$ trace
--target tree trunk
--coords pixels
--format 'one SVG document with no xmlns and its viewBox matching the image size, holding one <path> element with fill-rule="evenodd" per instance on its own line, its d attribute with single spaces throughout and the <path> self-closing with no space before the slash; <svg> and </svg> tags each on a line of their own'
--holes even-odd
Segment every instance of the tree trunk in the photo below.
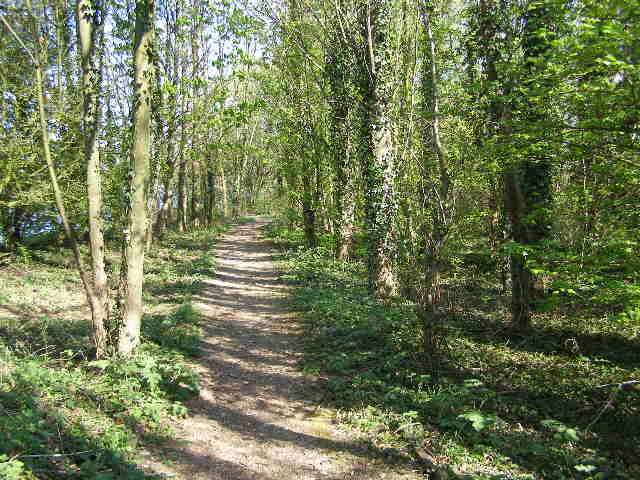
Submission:
<svg viewBox="0 0 640 480">
<path fill-rule="evenodd" d="M 351 105 L 354 99 L 352 77 L 355 73 L 353 63 L 348 57 L 349 53 L 346 41 L 341 35 L 341 28 L 339 24 L 335 24 L 333 30 L 327 54 L 327 71 L 332 92 L 330 127 L 331 150 L 334 175 L 333 203 L 335 208 L 334 229 L 336 241 L 336 257 L 343 260 L 349 258 L 353 244 L 353 235 L 355 208 L 355 164 L 354 131 L 353 124 L 356 120 L 355 108 Z"/>
<path fill-rule="evenodd" d="M 186 121 L 184 117 L 186 113 L 186 105 L 187 93 L 184 84 L 186 77 L 186 66 L 184 61 L 181 66 L 181 78 L 177 81 L 181 81 L 181 107 L 180 111 L 183 116 L 180 125 L 181 131 L 178 155 L 178 174 L 177 197 L 177 224 L 179 232 L 184 232 L 188 230 L 187 205 L 187 191 L 186 186 L 187 160 L 185 157 L 186 133 Z"/>
<path fill-rule="evenodd" d="M 192 69 L 191 74 L 191 127 L 190 140 L 191 150 L 190 155 L 191 175 L 191 193 L 189 205 L 189 217 L 193 227 L 199 228 L 198 219 L 198 180 L 200 177 L 200 165 L 196 158 L 197 130 L 197 125 L 196 120 L 198 112 L 197 106 L 198 86 L 197 80 L 198 70 L 198 24 L 195 16 L 193 22 L 194 22 L 191 33 L 191 65 Z M 198 1 L 194 0 L 192 6 L 195 15 L 197 11 Z"/>
<path fill-rule="evenodd" d="M 302 204 L 305 236 L 306 242 L 308 248 L 314 248 L 317 246 L 316 227 L 316 214 L 314 206 L 312 188 L 311 184 L 310 171 L 303 175 L 303 191 Z"/>
<path fill-rule="evenodd" d="M 105 12 L 100 10 L 100 4 L 89 0 L 78 0 L 76 8 L 78 36 L 81 56 L 83 108 L 82 128 L 84 140 L 84 153 L 87 166 L 87 185 L 90 245 L 93 275 L 93 287 L 92 316 L 97 359 L 106 355 L 107 341 L 106 326 L 109 312 L 107 276 L 104 263 L 104 245 L 102 211 L 101 162 L 98 141 L 100 118 L 100 100 L 102 75 L 98 56 L 99 40 L 101 35 Z"/>
<path fill-rule="evenodd" d="M 361 66 L 362 96 L 365 101 L 364 108 L 363 131 L 366 144 L 362 157 L 363 162 L 365 231 L 367 243 L 368 274 L 370 288 L 382 297 L 390 297 L 397 294 L 397 282 L 393 265 L 395 246 L 395 225 L 397 206 L 395 188 L 395 155 L 392 132 L 391 118 L 395 87 L 392 48 L 389 32 L 393 7 L 383 0 L 372 0 L 361 9 L 361 27 L 365 43 L 362 55 L 364 62 Z"/>
<path fill-rule="evenodd" d="M 345 260 L 351 257 L 354 244 L 353 236 L 354 232 L 355 214 L 356 188 L 355 173 L 351 165 L 346 170 L 346 182 L 344 185 L 342 196 L 342 203 L 340 211 L 339 231 L 338 236 L 339 240 L 338 244 L 337 257 L 340 259 Z"/>
<path fill-rule="evenodd" d="M 211 227 L 215 224 L 216 201 L 215 192 L 215 177 L 213 172 L 210 167 L 207 170 L 207 189 L 205 193 L 207 200 L 207 207 L 206 211 L 207 221 L 207 225 Z"/>
<path fill-rule="evenodd" d="M 131 154 L 131 165 L 132 173 L 128 227 L 126 231 L 124 265 L 126 272 L 122 295 L 124 302 L 122 314 L 122 325 L 119 337 L 118 352 L 125 357 L 130 355 L 140 342 L 140 330 L 143 311 L 142 296 L 144 253 L 144 238 L 147 226 L 146 209 L 146 197 L 149 172 L 151 137 L 151 108 L 154 68 L 151 58 L 154 38 L 154 19 L 155 7 L 154 0 L 137 0 L 136 7 L 134 50 L 134 88 L 133 127 L 133 142 Z"/>
<path fill-rule="evenodd" d="M 156 235 L 160 237 L 164 233 L 167 223 L 168 216 L 174 195 L 174 190 L 171 188 L 175 178 L 176 168 L 175 137 L 176 111 L 177 104 L 175 90 L 172 90 L 169 95 L 168 104 L 171 112 L 167 126 L 166 143 L 167 141 L 166 156 L 166 172 L 164 172 L 162 183 L 162 192 L 160 205 L 153 229 Z"/>
<path fill-rule="evenodd" d="M 14 252 L 16 251 L 18 245 L 21 241 L 22 231 L 21 225 L 22 219 L 22 210 L 17 207 L 12 210 L 10 220 L 7 227 L 7 246 L 9 251 Z"/>
<path fill-rule="evenodd" d="M 220 157 L 218 160 L 218 165 L 221 185 L 223 209 L 223 217 L 226 218 L 230 217 L 229 201 L 227 184 L 224 166 L 223 161 Z"/>
<path fill-rule="evenodd" d="M 425 222 L 422 228 L 423 241 L 425 248 L 423 267 L 423 290 L 418 299 L 421 318 L 422 317 L 425 354 L 435 355 L 441 334 L 439 323 L 442 317 L 442 293 L 441 277 L 443 261 L 443 251 L 447 235 L 451 212 L 450 197 L 450 179 L 447 154 L 442 144 L 440 132 L 440 120 L 436 46 L 432 31 L 432 20 L 433 10 L 421 3 L 420 12 L 426 39 L 422 73 L 423 115 L 425 121 L 423 127 L 423 140 L 430 145 L 433 154 L 436 158 L 435 173 L 430 153 L 424 152 L 423 168 L 425 177 L 423 181 L 423 203 L 431 222 Z"/>
<path fill-rule="evenodd" d="M 178 217 L 178 229 L 181 233 L 187 231 L 188 226 L 187 219 L 187 203 L 186 180 L 186 162 L 183 151 L 185 142 L 181 141 L 181 150 L 179 154 L 178 177 L 178 199 L 177 203 Z M 183 126 L 182 136 L 184 139 L 184 124 Z"/>
<path fill-rule="evenodd" d="M 163 179 L 163 151 L 164 141 L 162 144 L 160 139 L 164 139 L 164 123 L 162 112 L 164 105 L 164 98 L 162 86 L 162 78 L 158 72 L 158 59 L 154 57 L 154 69 L 156 75 L 152 100 L 152 108 L 151 119 L 154 130 L 154 137 L 156 141 L 151 159 L 150 172 L 150 177 L 147 202 L 147 215 L 148 215 L 145 245 L 146 252 L 150 249 L 153 243 L 156 231 L 155 227 L 160 211 L 158 204 L 163 199 L 160 195 Z M 166 149 L 168 152 L 168 144 Z"/>
<path fill-rule="evenodd" d="M 26 6 L 32 17 L 32 35 L 35 45 L 39 46 L 39 50 L 33 54 L 22 42 L 8 22 L 1 16 L 2 21 L 10 32 L 27 52 L 35 67 L 34 73 L 37 93 L 38 115 L 42 148 L 53 190 L 56 204 L 63 226 L 66 235 L 70 242 L 76 266 L 83 284 L 92 313 L 92 318 L 95 310 L 99 308 L 92 284 L 83 266 L 79 247 L 67 215 L 62 192 L 58 182 L 57 173 L 51 152 L 48 125 L 48 120 L 45 107 L 46 103 L 43 76 L 43 67 L 46 63 L 46 51 L 44 45 L 40 40 L 38 29 L 37 17 L 33 10 L 31 0 L 26 0 Z"/>
<path fill-rule="evenodd" d="M 530 270 L 527 264 L 527 255 L 533 255 L 549 235 L 551 228 L 551 220 L 549 214 L 552 201 L 551 196 L 551 173 L 550 154 L 546 152 L 544 142 L 539 138 L 541 134 L 536 132 L 537 124 L 545 118 L 539 107 L 523 94 L 521 98 L 520 118 L 515 128 L 523 131 L 532 140 L 526 145 L 519 146 L 519 151 L 523 151 L 525 157 L 507 168 L 505 179 L 505 206 L 510 218 L 512 238 L 525 250 L 511 255 L 512 290 L 512 318 L 513 326 L 519 329 L 529 328 L 531 321 L 531 313 L 544 294 L 543 283 Z M 548 7 L 539 5 L 527 11 L 522 41 L 525 60 L 524 69 L 527 75 L 525 87 L 539 88 L 540 81 L 538 59 L 548 51 L 553 29 L 553 21 L 550 17 Z M 544 35 L 540 35 L 540 30 L 544 30 Z"/>
</svg>

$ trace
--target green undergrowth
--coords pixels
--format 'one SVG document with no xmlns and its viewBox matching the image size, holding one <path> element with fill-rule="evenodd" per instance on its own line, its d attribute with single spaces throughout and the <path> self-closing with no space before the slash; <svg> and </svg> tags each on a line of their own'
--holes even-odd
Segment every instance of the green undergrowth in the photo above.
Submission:
<svg viewBox="0 0 640 480">
<path fill-rule="evenodd" d="M 82 290 L 68 259 L 68 251 L 37 251 L 28 263 L 20 261 L 0 267 L 0 291 L 3 297 L 0 312 L 0 478 L 9 480 L 74 478 L 81 479 L 132 479 L 155 478 L 137 467 L 136 455 L 141 447 L 171 438 L 168 420 L 186 415 L 184 401 L 199 393 L 199 380 L 188 359 L 199 354 L 201 335 L 199 315 L 192 306 L 190 296 L 199 292 L 204 277 L 212 274 L 215 264 L 209 251 L 222 228 L 179 234 L 171 233 L 147 254 L 145 298 L 148 311 L 143 320 L 142 331 L 143 343 L 131 359 L 93 360 L 90 321 Z M 115 264 L 118 254 L 110 252 L 109 256 Z"/>
<path fill-rule="evenodd" d="M 305 328 L 305 372 L 325 382 L 329 401 L 337 410 L 340 423 L 356 430 L 383 454 L 417 460 L 427 454 L 435 465 L 440 465 L 440 475 L 459 475 L 472 479 L 529 479 L 538 478 L 571 479 L 640 478 L 640 392 L 600 386 L 640 378 L 640 348 L 637 339 L 626 338 L 603 325 L 604 319 L 575 310 L 571 315 L 559 308 L 536 318 L 529 334 L 516 336 L 506 328 L 507 315 L 497 287 L 493 282 L 467 278 L 462 273 L 445 281 L 451 302 L 442 357 L 437 368 L 428 367 L 421 352 L 419 324 L 412 304 L 401 299 L 389 305 L 381 303 L 367 292 L 363 264 L 333 260 L 330 237 L 323 237 L 318 248 L 308 251 L 300 246 L 304 238 L 301 231 L 290 232 L 272 225 L 266 234 L 284 249 L 283 273 L 292 285 L 291 302 Z"/>
</svg>

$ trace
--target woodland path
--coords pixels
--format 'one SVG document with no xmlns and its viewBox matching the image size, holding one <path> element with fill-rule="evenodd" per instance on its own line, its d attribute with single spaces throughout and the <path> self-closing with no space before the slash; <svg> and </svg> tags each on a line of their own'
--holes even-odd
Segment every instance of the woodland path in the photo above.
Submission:
<svg viewBox="0 0 640 480">
<path fill-rule="evenodd" d="M 178 438 L 163 447 L 148 452 L 144 464 L 147 469 L 179 479 L 286 480 L 337 479 L 415 479 L 424 477 L 397 466 L 386 465 L 332 425 L 330 412 L 320 408 L 314 398 L 321 394 L 310 379 L 304 377 L 296 366 L 301 357 L 300 330 L 284 303 L 287 287 L 279 278 L 272 259 L 273 247 L 260 237 L 260 228 L 268 222 L 258 216 L 254 222 L 234 227 L 218 241 L 214 249 L 217 262 L 217 274 L 207 281 L 205 290 L 194 300 L 203 316 L 204 340 L 202 357 L 197 360 L 202 380 L 201 396 L 189 402 L 189 416 L 173 426 Z"/>
</svg>

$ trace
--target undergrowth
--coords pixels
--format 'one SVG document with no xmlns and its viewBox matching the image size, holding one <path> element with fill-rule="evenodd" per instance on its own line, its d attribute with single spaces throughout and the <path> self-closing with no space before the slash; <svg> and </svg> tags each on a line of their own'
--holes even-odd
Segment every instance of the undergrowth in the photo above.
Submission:
<svg viewBox="0 0 640 480">
<path fill-rule="evenodd" d="M 496 284 L 486 279 L 469 279 L 463 270 L 445 281 L 449 294 L 456 296 L 447 319 L 445 354 L 438 369 L 427 368 L 421 351 L 419 323 L 411 303 L 401 298 L 391 305 L 382 303 L 368 293 L 362 262 L 333 260 L 330 236 L 322 239 L 318 248 L 308 251 L 301 246 L 304 238 L 301 231 L 291 232 L 274 225 L 267 231 L 269 237 L 284 248 L 283 273 L 293 286 L 290 302 L 299 313 L 305 329 L 305 372 L 325 381 L 330 403 L 338 409 L 338 421 L 360 432 L 374 447 L 389 455 L 409 458 L 422 464 L 425 470 L 443 477 L 531 479 L 536 478 L 571 479 L 640 478 L 640 395 L 637 391 L 598 386 L 623 382 L 640 377 L 639 345 L 637 339 L 621 336 L 618 331 L 605 328 L 603 317 L 557 308 L 535 318 L 530 335 L 515 337 L 505 328 L 507 315 Z"/>
<path fill-rule="evenodd" d="M 136 453 L 140 446 L 161 441 L 171 436 L 166 420 L 186 415 L 183 401 L 199 393 L 199 378 L 189 365 L 189 357 L 199 355 L 201 334 L 198 314 L 191 305 L 190 296 L 200 290 L 203 277 L 213 272 L 214 260 L 208 252 L 222 229 L 218 228 L 183 234 L 168 234 L 164 241 L 149 252 L 145 264 L 146 276 L 145 297 L 150 310 L 143 319 L 142 332 L 143 342 L 132 358 L 125 361 L 120 359 L 92 360 L 90 321 L 84 300 L 66 251 L 37 251 L 26 265 L 22 260 L 0 267 L 2 306 L 0 310 L 0 478 L 9 480 L 73 478 L 82 479 L 132 479 L 155 478 L 144 473 L 136 464 Z M 117 263 L 117 255 L 111 251 L 112 264 Z"/>
</svg>

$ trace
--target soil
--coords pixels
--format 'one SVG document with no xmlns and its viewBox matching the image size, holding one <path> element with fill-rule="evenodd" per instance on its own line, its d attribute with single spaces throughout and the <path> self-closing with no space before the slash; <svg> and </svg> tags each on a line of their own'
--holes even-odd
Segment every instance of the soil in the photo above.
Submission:
<svg viewBox="0 0 640 480">
<path fill-rule="evenodd" d="M 260 229 L 267 221 L 259 217 L 253 222 L 237 226 L 222 237 L 213 250 L 217 260 L 216 278 L 208 279 L 204 291 L 194 300 L 204 319 L 203 355 L 196 360 L 202 378 L 201 395 L 188 403 L 189 416 L 171 427 L 176 431 L 176 439 L 161 447 L 145 452 L 144 466 L 164 477 L 193 480 L 208 479 L 258 480 L 365 479 L 424 479 L 404 465 L 385 463 L 383 456 L 376 455 L 333 424 L 334 412 L 321 406 L 322 389 L 311 379 L 303 375 L 297 366 L 302 357 L 301 332 L 295 316 L 286 306 L 287 285 L 280 279 L 272 258 L 274 247 L 260 237 Z"/>
</svg>

